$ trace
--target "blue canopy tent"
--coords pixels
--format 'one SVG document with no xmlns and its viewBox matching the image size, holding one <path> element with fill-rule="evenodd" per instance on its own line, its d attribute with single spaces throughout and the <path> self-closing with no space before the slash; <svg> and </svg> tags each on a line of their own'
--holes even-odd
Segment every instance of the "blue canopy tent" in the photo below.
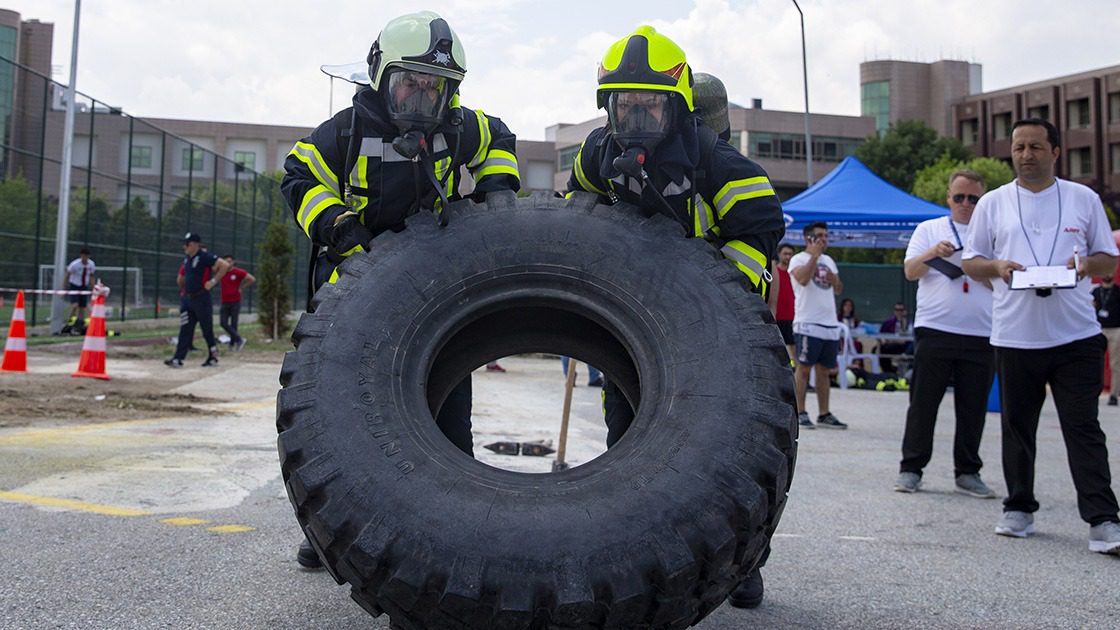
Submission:
<svg viewBox="0 0 1120 630">
<path fill-rule="evenodd" d="M 914 229 L 921 221 L 948 215 L 948 209 L 911 195 L 893 186 L 876 175 L 856 158 L 848 156 L 827 175 L 805 191 L 783 203 L 787 228 L 785 241 L 803 245 L 802 229 L 805 225 L 818 221 L 825 221 L 829 227 L 830 247 L 905 248 Z"/>
</svg>

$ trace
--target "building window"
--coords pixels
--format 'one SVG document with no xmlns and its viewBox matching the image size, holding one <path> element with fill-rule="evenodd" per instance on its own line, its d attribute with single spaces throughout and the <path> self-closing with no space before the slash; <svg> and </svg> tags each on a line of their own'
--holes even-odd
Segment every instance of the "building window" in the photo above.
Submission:
<svg viewBox="0 0 1120 630">
<path fill-rule="evenodd" d="M 1090 123 L 1090 111 L 1088 98 L 1073 100 L 1067 102 L 1068 122 L 1068 128 L 1073 129 L 1084 129 L 1089 127 Z"/>
<path fill-rule="evenodd" d="M 730 132 L 730 137 L 729 142 L 733 148 L 734 148 L 738 151 L 742 152 L 741 145 L 742 131 L 735 130 Z"/>
<path fill-rule="evenodd" d="M 1113 144 L 1110 146 L 1111 158 L 1111 174 L 1120 174 L 1120 144 Z"/>
<path fill-rule="evenodd" d="M 753 158 L 789 159 L 804 160 L 804 134 L 750 132 L 749 137 L 748 155 Z M 850 155 L 854 155 L 856 150 L 860 146 L 862 139 L 825 136 L 813 136 L 813 161 L 838 162 Z"/>
<path fill-rule="evenodd" d="M 578 155 L 581 145 L 575 145 L 559 150 L 559 171 L 567 171 L 572 169 L 574 165 L 576 156 Z"/>
<path fill-rule="evenodd" d="M 993 115 L 993 140 L 1005 140 L 1010 139 L 1011 135 L 1012 117 L 1011 113 Z"/>
<path fill-rule="evenodd" d="M 861 115 L 873 117 L 876 123 L 876 130 L 880 133 L 886 132 L 890 125 L 890 81 L 879 81 L 862 84 Z"/>
<path fill-rule="evenodd" d="M 203 167 L 203 159 L 204 153 L 202 148 L 198 147 L 190 147 L 182 149 L 182 163 L 181 170 L 186 171 L 202 171 Z"/>
<path fill-rule="evenodd" d="M 1070 167 L 1070 178 L 1080 178 L 1092 176 L 1091 153 L 1089 148 L 1081 148 L 1070 150 L 1068 154 Z"/>
<path fill-rule="evenodd" d="M 975 119 L 970 119 L 960 121 L 960 136 L 961 142 L 965 145 L 976 145 L 979 139 L 978 126 L 978 121 Z"/>
<path fill-rule="evenodd" d="M 1042 105 L 1040 106 L 1032 107 L 1028 109 L 1028 118 L 1040 119 L 1050 121 L 1050 109 L 1048 105 Z"/>
<path fill-rule="evenodd" d="M 1109 105 L 1109 123 L 1120 123 L 1120 92 L 1109 94 L 1108 101 Z"/>
<path fill-rule="evenodd" d="M 148 146 L 133 146 L 131 149 L 131 159 L 130 164 L 132 168 L 139 169 L 150 169 L 152 166 L 152 147 Z"/>
<path fill-rule="evenodd" d="M 256 153 L 252 151 L 234 151 L 234 156 L 233 161 L 238 164 L 249 170 L 255 170 Z"/>
</svg>

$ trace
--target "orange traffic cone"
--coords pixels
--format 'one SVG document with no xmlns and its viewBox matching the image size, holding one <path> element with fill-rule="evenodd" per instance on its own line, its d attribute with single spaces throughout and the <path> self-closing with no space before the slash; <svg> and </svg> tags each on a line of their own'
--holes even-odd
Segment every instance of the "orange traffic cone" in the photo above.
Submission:
<svg viewBox="0 0 1120 630">
<path fill-rule="evenodd" d="M 72 377 L 87 377 L 105 380 L 111 379 L 105 372 L 106 363 L 106 335 L 105 312 L 105 299 L 103 295 L 96 295 L 91 308 L 91 320 L 86 333 L 77 371 L 71 374 Z"/>
<path fill-rule="evenodd" d="M 27 360 L 25 312 L 24 307 L 24 294 L 22 290 L 17 293 L 16 305 L 13 311 L 9 333 L 5 345 L 2 363 L 0 363 L 0 372 L 26 372 Z"/>
</svg>

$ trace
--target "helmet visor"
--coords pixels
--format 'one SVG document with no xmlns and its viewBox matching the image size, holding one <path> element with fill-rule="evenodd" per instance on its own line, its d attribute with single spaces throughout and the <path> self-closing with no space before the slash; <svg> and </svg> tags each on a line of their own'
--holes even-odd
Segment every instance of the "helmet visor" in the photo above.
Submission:
<svg viewBox="0 0 1120 630">
<path fill-rule="evenodd" d="M 386 100 L 391 114 L 422 120 L 431 120 L 436 121 L 441 120 L 452 91 L 452 81 L 445 77 L 405 69 L 391 72 L 386 79 Z"/>
<path fill-rule="evenodd" d="M 653 91 L 615 91 L 610 93 L 608 100 L 608 115 L 612 132 L 621 137 L 630 136 L 661 137 L 667 135 L 671 122 L 671 106 L 669 94 L 665 92 Z"/>
</svg>

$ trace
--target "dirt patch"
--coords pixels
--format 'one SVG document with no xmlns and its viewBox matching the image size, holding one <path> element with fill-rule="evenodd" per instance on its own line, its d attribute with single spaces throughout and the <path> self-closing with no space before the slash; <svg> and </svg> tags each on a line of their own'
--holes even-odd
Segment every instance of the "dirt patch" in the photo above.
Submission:
<svg viewBox="0 0 1120 630">
<path fill-rule="evenodd" d="M 48 375 L 35 380 L 25 379 L 16 387 L 0 386 L 0 427 L 19 427 L 48 422 L 66 424 L 128 420 L 173 415 L 188 415 L 203 413 L 211 416 L 220 413 L 209 407 L 204 409 L 199 406 L 223 401 L 187 394 L 167 393 L 168 383 L 124 380 L 104 382 L 79 380 L 60 375 Z"/>
</svg>

